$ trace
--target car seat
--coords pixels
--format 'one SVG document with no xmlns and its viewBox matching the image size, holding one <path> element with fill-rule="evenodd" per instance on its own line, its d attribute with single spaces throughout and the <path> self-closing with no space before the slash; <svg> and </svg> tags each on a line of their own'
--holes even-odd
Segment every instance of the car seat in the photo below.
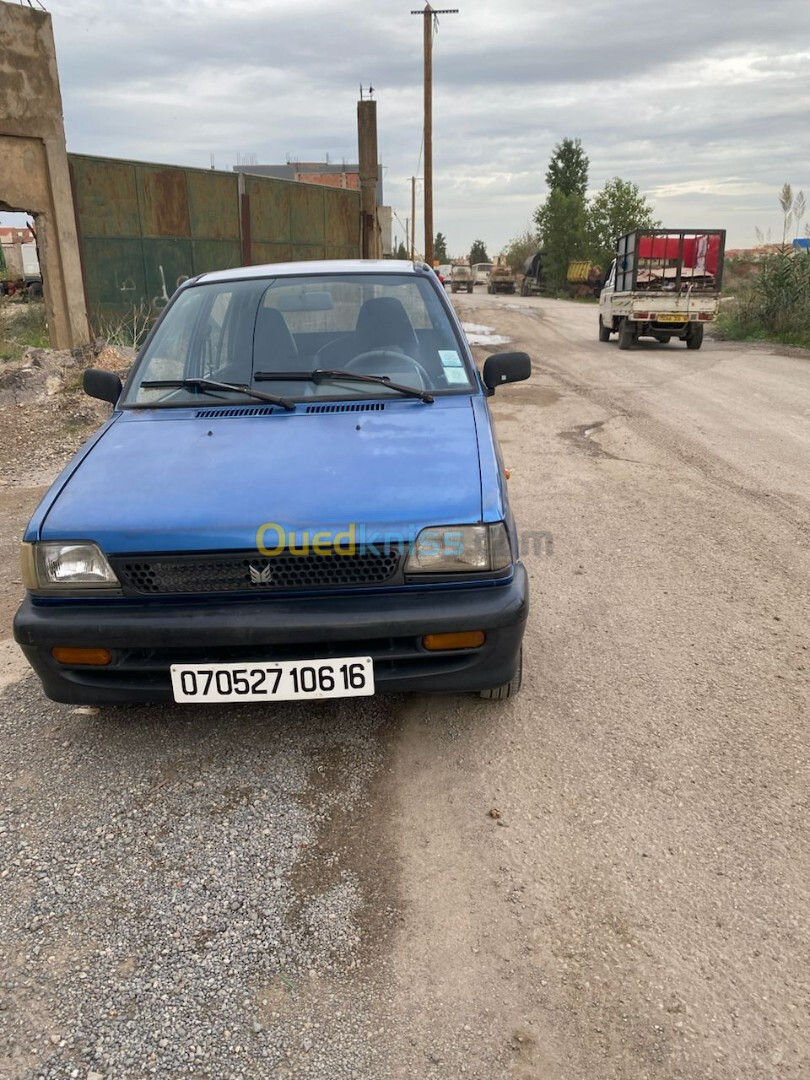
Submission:
<svg viewBox="0 0 810 1080">
<path fill-rule="evenodd" d="M 354 333 L 344 336 L 326 344 L 319 352 L 317 359 L 319 368 L 340 368 L 353 358 L 366 352 L 381 349 L 400 350 L 417 360 L 419 356 L 419 343 L 411 322 L 401 301 L 393 297 L 379 297 L 366 300 L 360 308 Z"/>
</svg>

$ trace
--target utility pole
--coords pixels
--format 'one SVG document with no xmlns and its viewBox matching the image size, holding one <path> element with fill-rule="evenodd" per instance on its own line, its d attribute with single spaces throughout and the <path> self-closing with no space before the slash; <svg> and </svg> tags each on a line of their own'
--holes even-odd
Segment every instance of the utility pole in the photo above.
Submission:
<svg viewBox="0 0 810 1080">
<path fill-rule="evenodd" d="M 458 13 L 458 9 L 433 9 L 428 1 L 422 11 L 412 10 L 410 14 L 423 15 L 424 87 L 424 176 L 425 260 L 432 267 L 434 254 L 433 213 L 433 171 L 432 148 L 432 43 L 433 35 L 438 25 L 438 15 Z"/>
<path fill-rule="evenodd" d="M 411 232 L 410 255 L 411 262 L 415 259 L 415 244 L 416 206 L 415 199 L 416 181 L 416 177 L 412 175 L 411 182 Z"/>
<path fill-rule="evenodd" d="M 405 241 L 406 257 L 410 255 L 411 250 L 410 239 L 410 219 L 406 216 L 405 223 Z"/>
</svg>

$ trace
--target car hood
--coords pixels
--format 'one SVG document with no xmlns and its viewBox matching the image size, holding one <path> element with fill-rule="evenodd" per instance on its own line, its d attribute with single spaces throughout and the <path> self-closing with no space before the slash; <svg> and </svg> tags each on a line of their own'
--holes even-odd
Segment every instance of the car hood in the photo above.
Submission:
<svg viewBox="0 0 810 1080">
<path fill-rule="evenodd" d="M 472 400 L 469 396 L 439 397 L 432 405 L 406 400 L 375 404 L 375 411 L 307 412 L 304 404 L 295 411 L 256 415 L 256 407 L 131 411 L 119 414 L 57 490 L 41 522 L 40 539 L 95 539 L 107 553 L 255 549 L 260 526 L 274 524 L 301 543 L 304 531 L 339 532 L 354 524 L 372 542 L 390 532 L 407 537 L 427 525 L 475 522 L 482 519 L 480 460 Z M 277 532 L 269 531 L 265 545 L 275 547 Z M 336 402 L 315 408 L 338 408 Z"/>
</svg>

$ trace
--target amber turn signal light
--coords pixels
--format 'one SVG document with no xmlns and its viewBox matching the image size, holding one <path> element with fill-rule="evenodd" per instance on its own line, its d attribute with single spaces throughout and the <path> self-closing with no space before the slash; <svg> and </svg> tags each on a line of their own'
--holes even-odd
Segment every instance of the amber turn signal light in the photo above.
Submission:
<svg viewBox="0 0 810 1080">
<path fill-rule="evenodd" d="M 53 658 L 61 664 L 70 665 L 104 666 L 109 665 L 112 659 L 112 654 L 109 650 L 102 648 L 54 647 L 51 651 Z"/>
<path fill-rule="evenodd" d="M 467 632 L 443 633 L 425 635 L 421 641 L 426 650 L 434 651 L 475 648 L 479 647 L 484 643 L 486 635 L 483 631 L 471 631 Z"/>
</svg>

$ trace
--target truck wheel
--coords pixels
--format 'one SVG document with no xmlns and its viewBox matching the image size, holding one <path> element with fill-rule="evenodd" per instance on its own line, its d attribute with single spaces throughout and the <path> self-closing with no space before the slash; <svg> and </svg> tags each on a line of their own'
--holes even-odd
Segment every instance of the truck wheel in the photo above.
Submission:
<svg viewBox="0 0 810 1080">
<path fill-rule="evenodd" d="M 480 691 L 480 698 L 488 700 L 504 700 L 516 696 L 521 687 L 522 681 L 523 653 L 521 648 L 518 666 L 516 673 L 512 680 L 508 683 L 501 686 L 486 690 Z"/>
<path fill-rule="evenodd" d="M 599 342 L 609 342 L 612 331 L 605 327 L 601 315 L 599 315 Z"/>
<path fill-rule="evenodd" d="M 43 299 L 43 288 L 41 282 L 33 282 L 28 285 L 26 292 L 28 299 L 36 301 Z"/>
<path fill-rule="evenodd" d="M 474 286 L 470 285 L 467 288 L 468 295 L 473 293 L 473 287 Z"/>
<path fill-rule="evenodd" d="M 690 327 L 685 339 L 687 349 L 694 350 L 700 349 L 703 341 L 704 328 L 702 324 L 697 323 Z"/>
<path fill-rule="evenodd" d="M 458 292 L 458 286 L 455 284 L 451 284 L 451 292 L 454 294 Z"/>
<path fill-rule="evenodd" d="M 618 342 L 620 350 L 627 350 L 631 349 L 636 339 L 636 335 L 631 321 L 627 318 L 623 318 L 620 324 L 618 334 Z"/>
</svg>

